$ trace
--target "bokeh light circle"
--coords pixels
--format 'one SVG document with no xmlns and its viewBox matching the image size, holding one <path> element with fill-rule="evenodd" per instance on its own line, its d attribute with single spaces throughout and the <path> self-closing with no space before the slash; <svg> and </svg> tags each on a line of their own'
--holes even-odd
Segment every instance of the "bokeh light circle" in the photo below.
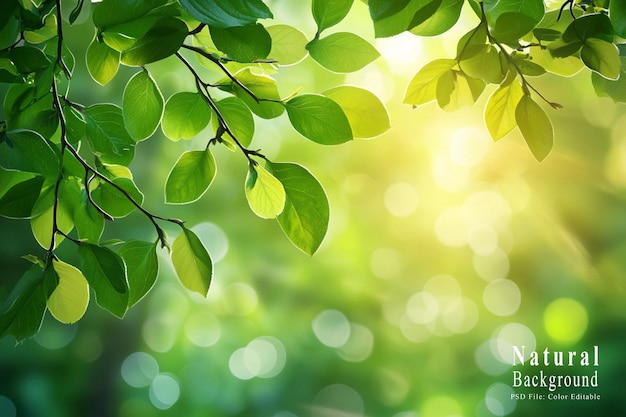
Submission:
<svg viewBox="0 0 626 417">
<path fill-rule="evenodd" d="M 0 395 L 0 416 L 7 417 L 16 417 L 17 413 L 16 407 L 14 403 L 9 398 Z"/>
<path fill-rule="evenodd" d="M 220 322 L 212 313 L 205 311 L 197 311 L 188 316 L 185 321 L 184 330 L 185 334 L 190 341 L 197 346 L 202 347 L 208 347 L 214 345 L 220 339 L 222 331 Z"/>
<path fill-rule="evenodd" d="M 319 391 L 315 397 L 311 412 L 312 417 L 348 416 L 353 417 L 362 417 L 364 412 L 364 403 L 360 394 L 352 388 L 343 384 L 332 384 Z"/>
<path fill-rule="evenodd" d="M 510 323 L 503 326 L 496 331 L 492 340 L 491 348 L 493 353 L 496 358 L 505 364 L 509 365 L 513 364 L 514 356 L 513 345 L 521 348 L 525 346 L 525 359 L 528 359 L 531 352 L 536 350 L 536 338 L 533 332 L 527 327 L 519 323 Z"/>
<path fill-rule="evenodd" d="M 335 310 L 324 310 L 315 317 L 312 323 L 313 332 L 321 343 L 329 347 L 337 348 L 343 346 L 348 340 L 350 336 L 351 328 L 349 321 L 342 312 Z"/>
<path fill-rule="evenodd" d="M 159 409 L 164 410 L 171 408 L 178 400 L 180 395 L 180 387 L 178 382 L 175 377 L 169 374 L 161 374 L 155 377 L 150 386 L 149 396 L 150 400 L 155 407 Z"/>
<path fill-rule="evenodd" d="M 410 215 L 415 211 L 419 204 L 419 197 L 415 189 L 411 184 L 401 182 L 399 183 L 395 183 L 388 187 L 384 194 L 384 203 L 389 213 L 396 217 L 406 217 Z"/>
<path fill-rule="evenodd" d="M 579 341 L 586 331 L 588 323 L 588 313 L 584 306 L 579 302 L 570 298 L 559 298 L 550 303 L 544 312 L 544 324 L 546 331 L 551 338 L 557 342 L 567 344 L 573 344 Z"/>
<path fill-rule="evenodd" d="M 159 374 L 159 365 L 155 358 L 149 354 L 144 352 L 135 352 L 126 357 L 121 366 L 121 376 L 127 384 L 133 387 L 144 387 L 150 385 L 155 377 Z"/>
<path fill-rule="evenodd" d="M 343 359 L 350 362 L 361 362 L 368 358 L 372 352 L 374 345 L 374 336 L 370 329 L 363 325 L 354 323 L 351 323 L 350 335 L 346 343 L 339 348 L 338 351 L 339 356 Z"/>
<path fill-rule="evenodd" d="M 485 403 L 488 410 L 493 414 L 497 416 L 504 416 L 512 413 L 516 409 L 517 401 L 514 396 L 515 392 L 510 386 L 503 383 L 493 383 L 487 390 L 485 398 Z"/>
<path fill-rule="evenodd" d="M 515 282 L 505 279 L 491 281 L 485 288 L 483 292 L 483 301 L 488 310 L 495 315 L 500 316 L 509 316 L 515 313 L 518 309 L 521 302 L 521 293 L 519 288 Z"/>
</svg>

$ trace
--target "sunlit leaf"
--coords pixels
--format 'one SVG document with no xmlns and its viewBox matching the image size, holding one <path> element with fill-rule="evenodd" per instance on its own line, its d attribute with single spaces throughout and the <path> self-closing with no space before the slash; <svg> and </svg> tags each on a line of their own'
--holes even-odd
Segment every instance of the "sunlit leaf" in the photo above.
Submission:
<svg viewBox="0 0 626 417">
<path fill-rule="evenodd" d="M 517 123 L 528 146 L 535 157 L 538 161 L 542 161 L 551 151 L 553 144 L 553 130 L 551 122 L 548 116 L 538 104 L 528 96 L 524 95 L 520 100 L 516 108 L 515 115 Z"/>
<path fill-rule="evenodd" d="M 472 78 L 458 71 L 449 71 L 441 76 L 438 81 L 436 93 L 439 106 L 446 111 L 455 111 L 462 107 L 473 105 L 481 94 L 485 87 L 485 82 L 479 79 Z"/>
<path fill-rule="evenodd" d="M 85 278 L 79 269 L 71 265 L 59 260 L 53 260 L 52 263 L 54 270 L 58 276 L 58 285 L 49 297 L 47 301 L 47 306 L 52 316 L 62 323 L 74 323 L 82 318 L 87 308 L 89 301 L 89 286 Z"/>
<path fill-rule="evenodd" d="M 176 141 L 181 139 L 186 140 L 193 138 L 207 126 L 211 118 L 211 110 L 207 103 L 199 93 L 187 92 L 180 92 L 171 96 L 166 103 L 161 124 L 164 134 L 172 140 Z"/>
<path fill-rule="evenodd" d="M 595 38 L 588 38 L 584 44 L 581 51 L 581 58 L 586 66 L 606 78 L 612 80 L 617 79 L 620 74 L 621 62 L 618 49 L 613 43 Z"/>
<path fill-rule="evenodd" d="M 201 151 L 187 151 L 181 155 L 170 172 L 166 181 L 165 190 L 165 197 L 166 203 L 173 204 L 183 204 L 195 201 L 201 197 L 206 191 L 215 177 L 216 171 L 216 164 L 213 156 L 209 149 Z"/>
<path fill-rule="evenodd" d="M 439 59 L 430 62 L 421 69 L 412 79 L 408 86 L 404 96 L 404 103 L 416 106 L 427 103 L 436 99 L 437 84 L 440 77 L 449 71 L 452 67 L 456 65 L 457 61 L 452 59 Z"/>
<path fill-rule="evenodd" d="M 262 218 L 268 219 L 277 217 L 282 212 L 285 205 L 286 194 L 282 183 L 262 166 L 258 164 L 250 164 L 245 185 L 245 193 L 249 206 L 256 215 Z"/>
<path fill-rule="evenodd" d="M 390 129 L 391 125 L 389 115 L 385 106 L 376 95 L 368 90 L 352 86 L 339 86 L 324 92 L 324 95 L 330 98 L 338 104 L 339 104 L 349 121 L 353 134 L 354 138 L 372 138 L 381 135 Z"/>
<path fill-rule="evenodd" d="M 357 71 L 370 63 L 379 57 L 380 53 L 368 42 L 359 36 L 355 34 L 347 32 L 338 32 L 323 38 L 313 40 L 307 46 L 308 51 L 313 59 L 326 68 L 334 72 L 345 73 Z"/>
<path fill-rule="evenodd" d="M 261 118 L 270 119 L 280 116 L 285 111 L 284 107 L 280 102 L 280 97 L 276 81 L 267 75 L 254 73 L 250 68 L 245 68 L 235 74 L 235 78 L 251 92 L 255 95 L 252 97 L 250 93 L 234 83 L 232 83 L 232 90 L 248 107 L 254 113 Z"/>
<path fill-rule="evenodd" d="M 134 156 L 134 152 L 135 142 L 128 132 L 126 128 L 123 116 L 122 109 L 112 104 L 96 104 L 85 109 L 84 113 L 87 124 L 86 132 L 88 141 L 92 151 L 95 154 L 104 162 L 116 164 L 127 165 L 131 162 Z"/>
<path fill-rule="evenodd" d="M 132 138 L 136 141 L 142 140 L 152 135 L 156 130 L 160 122 L 163 113 L 164 103 L 163 97 L 156 83 L 147 70 L 143 69 L 132 77 L 128 82 L 123 93 L 123 116 L 126 128 Z"/>
<path fill-rule="evenodd" d="M 494 141 L 498 140 L 515 128 L 517 124 L 515 115 L 517 106 L 523 94 L 521 86 L 515 79 L 510 82 L 505 83 L 492 93 L 487 103 L 485 111 L 485 121 L 491 136 Z"/>
<path fill-rule="evenodd" d="M 141 38 L 136 41 L 130 48 L 122 52 L 121 60 L 125 65 L 134 66 L 140 66 L 155 62 L 170 56 L 177 52 L 182 45 L 188 34 L 188 30 L 186 25 L 183 21 L 173 17 L 168 16 L 161 19 Z"/>
<path fill-rule="evenodd" d="M 422 13 L 417 12 L 409 26 L 411 33 L 421 36 L 435 36 L 443 33 L 450 29 L 459 19 L 464 1 L 462 0 L 443 0 L 434 12 L 429 8 L 425 9 Z"/>
<path fill-rule="evenodd" d="M 303 60 L 308 54 L 306 47 L 308 40 L 305 34 L 300 30 L 294 27 L 287 25 L 274 25 L 266 28 L 271 37 L 272 43 L 272 47 L 268 57 L 274 59 L 281 65 L 293 65 Z"/>
<path fill-rule="evenodd" d="M 212 261 L 209 254 L 196 234 L 184 227 L 182 231 L 172 244 L 171 258 L 178 277 L 185 287 L 191 291 L 196 292 L 206 297 L 212 279 L 213 271 Z"/>
<path fill-rule="evenodd" d="M 116 178 L 112 180 L 114 185 L 104 181 L 98 180 L 99 186 L 91 192 L 94 202 L 111 217 L 118 218 L 126 216 L 136 209 L 136 204 L 141 204 L 143 201 L 143 195 L 131 178 Z"/>
<path fill-rule="evenodd" d="M 151 289 L 156 281 L 158 275 L 159 267 L 158 259 L 156 251 L 157 244 L 143 241 L 131 240 L 122 245 L 119 249 L 118 253 L 123 259 L 127 267 L 127 275 L 129 290 L 128 308 L 130 308 L 142 299 Z"/>
<path fill-rule="evenodd" d="M 228 97 L 216 102 L 216 106 L 222 115 L 228 127 L 232 132 L 236 139 L 244 146 L 248 146 L 251 142 L 253 138 L 255 128 L 253 116 L 249 108 L 244 103 L 242 100 L 236 97 Z M 219 124 L 216 116 L 213 120 L 215 125 Z"/>
<path fill-rule="evenodd" d="M 345 114 L 339 105 L 329 98 L 320 95 L 308 94 L 304 94 L 295 97 L 286 102 L 286 108 L 291 123 L 296 130 L 305 137 L 317 143 L 325 145 L 331 145 L 340 144 L 353 139 L 352 131 L 348 120 Z"/>
<path fill-rule="evenodd" d="M 305 168 L 299 165 L 291 163 L 270 163 L 268 167 L 272 173 L 283 185 L 286 195 L 285 207 L 277 219 L 282 229 L 293 244 L 307 254 L 312 255 L 318 250 L 328 230 L 330 212 L 328 200 L 323 188 L 314 176 Z"/>
<path fill-rule="evenodd" d="M 87 68 L 91 77 L 101 85 L 105 85 L 112 80 L 118 71 L 121 54 L 111 48 L 103 42 L 99 42 L 95 38 L 88 47 L 86 55 L 86 60 Z"/>
<path fill-rule="evenodd" d="M 316 32 L 320 33 L 324 30 L 337 24 L 343 20 L 351 9 L 354 0 L 312 0 L 312 13 L 318 28 Z"/>
</svg>

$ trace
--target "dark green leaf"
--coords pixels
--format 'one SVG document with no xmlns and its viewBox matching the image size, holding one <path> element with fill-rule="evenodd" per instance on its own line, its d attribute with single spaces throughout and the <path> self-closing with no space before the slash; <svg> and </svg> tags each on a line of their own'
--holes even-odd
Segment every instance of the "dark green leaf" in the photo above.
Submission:
<svg viewBox="0 0 626 417">
<path fill-rule="evenodd" d="M 36 176 L 16 184 L 4 193 L 0 198 L 0 216 L 11 218 L 27 218 L 31 216 L 32 209 L 41 192 L 41 188 L 44 182 L 45 178 L 41 176 Z"/>
<path fill-rule="evenodd" d="M 216 164 L 213 156 L 209 149 L 201 151 L 189 151 L 182 154 L 170 172 L 167 179 L 165 187 L 165 195 L 166 203 L 173 204 L 183 204 L 192 202 L 198 200 L 206 191 L 215 177 L 216 171 Z"/>
<path fill-rule="evenodd" d="M 286 107 L 289 119 L 294 128 L 301 134 L 308 139 L 320 144 L 327 145 L 334 145 L 343 143 L 353 139 L 352 131 L 348 120 L 345 114 L 339 105 L 329 98 L 320 95 L 308 94 L 297 96 L 286 102 Z"/>
<path fill-rule="evenodd" d="M 411 0 L 407 2 L 404 0 L 397 2 L 397 4 L 383 4 L 386 3 L 392 3 L 379 0 L 373 5 L 370 4 L 370 14 L 373 9 L 377 10 L 377 17 L 374 18 L 374 27 L 376 37 L 387 37 L 396 35 L 410 29 L 420 22 L 423 22 L 433 15 L 438 6 L 442 4 L 442 0 Z"/>
<path fill-rule="evenodd" d="M 626 38 L 626 2 L 617 0 L 609 2 L 609 14 L 610 20 L 615 31 L 617 35 L 623 38 Z"/>
<path fill-rule="evenodd" d="M 38 173 L 49 179 L 56 180 L 60 171 L 60 163 L 56 148 L 51 143 L 35 132 L 24 130 L 7 131 L 4 140 L 0 142 L 0 166 L 8 170 L 17 170 L 29 172 Z"/>
<path fill-rule="evenodd" d="M 84 2 L 84 0 L 77 0 L 77 4 L 70 14 L 69 19 L 70 24 L 72 24 L 76 21 L 80 14 L 82 10 Z"/>
<path fill-rule="evenodd" d="M 88 199 L 87 192 L 81 179 L 77 177 L 66 176 L 60 184 L 59 193 L 59 198 L 62 204 L 68 208 L 74 222 L 79 239 L 92 243 L 98 243 L 104 229 L 104 217 L 93 205 Z"/>
<path fill-rule="evenodd" d="M 347 32 L 338 32 L 323 38 L 313 40 L 307 45 L 307 49 L 313 59 L 326 68 L 335 72 L 344 73 L 357 71 L 370 63 L 379 57 L 380 53 L 367 41 L 355 34 Z"/>
<path fill-rule="evenodd" d="M 131 162 L 134 156 L 134 152 L 135 142 L 129 134 L 126 129 L 121 108 L 111 104 L 97 104 L 85 109 L 84 113 L 87 124 L 86 133 L 92 152 L 100 158 L 103 162 L 116 164 L 127 165 Z"/>
<path fill-rule="evenodd" d="M 543 18 L 545 13 L 544 0 L 509 0 L 505 1 L 491 2 L 485 5 L 485 9 L 488 21 L 492 29 L 492 35 L 501 42 L 506 43 L 517 42 L 519 38 L 531 31 Z"/>
<path fill-rule="evenodd" d="M 595 72 L 592 73 L 592 83 L 597 95 L 603 97 L 610 97 L 616 102 L 626 102 L 626 72 L 625 70 L 626 66 L 625 59 L 621 57 L 622 67 L 619 78 L 616 80 L 610 80 Z"/>
<path fill-rule="evenodd" d="M 126 127 L 130 135 L 136 142 L 147 138 L 153 134 L 161 121 L 164 105 L 164 101 L 161 93 L 156 83 L 145 68 L 132 77 L 128 82 L 124 90 L 123 97 L 123 116 Z"/>
<path fill-rule="evenodd" d="M 312 13 L 318 28 L 317 31 L 318 34 L 324 30 L 337 24 L 343 20 L 351 9 L 354 0 L 312 0 Z"/>
<path fill-rule="evenodd" d="M 593 14 L 584 15 L 572 21 L 564 32 L 562 38 L 564 42 L 569 43 L 578 41 L 583 42 L 590 38 L 595 38 L 603 40 L 607 42 L 612 42 L 613 40 L 614 33 L 611 21 L 607 15 L 599 13 Z"/>
<path fill-rule="evenodd" d="M 419 14 L 421 15 L 416 14 L 412 23 L 413 25 L 410 30 L 413 34 L 420 36 L 435 36 L 444 33 L 452 27 L 459 19 L 464 1 L 462 0 L 443 0 L 435 12 L 431 16 Z"/>
<path fill-rule="evenodd" d="M 123 318 L 128 308 L 129 300 L 128 281 L 127 283 L 125 264 L 120 256 L 108 248 L 86 243 L 81 243 L 78 249 L 78 253 L 81 264 L 81 270 L 95 293 L 97 303 L 118 317 Z"/>
<path fill-rule="evenodd" d="M 217 49 L 224 53 L 231 59 L 241 62 L 251 62 L 266 58 L 271 50 L 271 37 L 262 24 L 253 24 L 251 25 L 224 28 L 214 27 L 210 27 L 210 31 L 211 37 Z"/>
<path fill-rule="evenodd" d="M 284 209 L 277 219 L 282 229 L 293 244 L 307 254 L 312 255 L 318 250 L 328 230 L 330 212 L 328 200 L 322 187 L 315 177 L 305 168 L 299 165 L 291 163 L 271 163 L 268 167 L 272 173 L 283 185 L 286 195 L 286 199 Z"/>
<path fill-rule="evenodd" d="M 93 21 L 95 25 L 103 31 L 111 27 L 134 21 L 135 20 L 144 16 L 163 4 L 165 4 L 166 0 L 152 0 L 148 2 L 143 0 L 107 0 L 96 5 L 93 12 Z"/>
<path fill-rule="evenodd" d="M 186 24 L 178 18 L 167 16 L 161 19 L 142 37 L 136 41 L 132 47 L 123 51 L 121 60 L 125 65 L 134 66 L 140 66 L 161 60 L 174 54 L 179 50 L 188 34 L 188 30 Z"/>
<path fill-rule="evenodd" d="M 375 22 L 398 13 L 410 3 L 410 0 L 398 0 L 394 1 L 382 0 L 369 0 L 368 3 L 370 14 L 372 18 Z"/>
<path fill-rule="evenodd" d="M 136 209 L 136 205 L 131 201 L 131 197 L 137 204 L 143 203 L 143 194 L 137 188 L 132 179 L 128 178 L 116 178 L 111 181 L 118 187 L 112 185 L 107 182 L 100 181 L 99 187 L 92 191 L 91 194 L 95 203 L 111 217 L 118 218 L 126 216 Z"/>
<path fill-rule="evenodd" d="M 18 344 L 25 339 L 33 336 L 40 328 L 46 309 L 46 302 L 49 294 L 46 290 L 52 291 L 56 285 L 56 278 L 51 267 L 44 269 L 34 263 L 19 280 L 7 298 L 2 304 L 0 310 L 0 337 L 10 334 L 14 335 Z M 49 285 L 44 285 L 45 280 Z"/>
<path fill-rule="evenodd" d="M 242 26 L 255 23 L 259 19 L 273 17 L 271 12 L 267 6 L 260 0 L 180 0 L 181 5 L 194 17 L 200 21 L 211 26 L 223 28 Z"/>
<path fill-rule="evenodd" d="M 127 269 L 127 274 L 129 289 L 129 294 L 128 307 L 130 308 L 142 299 L 151 289 L 156 281 L 158 275 L 159 267 L 158 259 L 156 251 L 156 243 L 133 240 L 127 242 L 120 247 L 118 252 L 125 262 Z"/>
<path fill-rule="evenodd" d="M 185 287 L 191 291 L 196 292 L 205 297 L 207 296 L 213 273 L 213 268 L 212 261 L 209 254 L 196 234 L 185 227 L 172 244 L 171 259 L 178 277 Z"/>
</svg>

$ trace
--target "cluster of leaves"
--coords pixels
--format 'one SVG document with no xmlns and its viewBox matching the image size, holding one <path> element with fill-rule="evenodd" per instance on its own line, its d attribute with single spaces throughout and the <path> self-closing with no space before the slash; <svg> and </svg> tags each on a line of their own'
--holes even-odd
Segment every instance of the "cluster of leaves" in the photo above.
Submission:
<svg viewBox="0 0 626 417">
<path fill-rule="evenodd" d="M 0 307 L 0 335 L 13 334 L 19 342 L 37 332 L 47 309 L 59 322 L 72 323 L 83 317 L 92 293 L 101 306 L 120 318 L 150 290 L 158 275 L 158 245 L 168 248 L 178 277 L 188 290 L 207 295 L 213 271 L 211 257 L 196 234 L 180 220 L 158 216 L 144 207 L 142 193 L 135 184 L 130 168 L 138 143 L 153 136 L 159 128 L 172 141 L 189 140 L 209 130 L 204 149 L 183 152 L 172 168 L 165 183 L 165 202 L 184 205 L 198 200 L 208 189 L 217 172 L 212 146 L 224 146 L 242 154 L 249 166 L 244 193 L 253 212 L 263 219 L 276 219 L 291 242 L 307 254 L 314 254 L 324 239 L 329 223 L 329 204 L 322 186 L 306 168 L 296 163 L 269 161 L 261 151 L 249 148 L 255 129 L 255 118 L 274 119 L 286 113 L 293 128 L 307 139 L 325 145 L 337 145 L 359 137 L 375 137 L 389 129 L 389 119 L 384 106 L 372 92 L 352 86 L 338 86 L 322 94 L 296 92 L 282 99 L 274 75 L 282 65 L 297 63 L 308 55 L 325 67 L 336 72 L 354 72 L 379 57 L 373 46 L 355 34 L 340 32 L 324 37 L 321 32 L 343 21 L 354 1 L 313 0 L 312 13 L 319 29 L 310 42 L 300 30 L 288 25 L 264 26 L 259 20 L 270 21 L 273 12 L 260 0 L 108 0 L 93 6 L 91 16 L 96 33 L 84 56 L 90 76 L 102 86 L 112 81 L 121 66 L 138 68 L 123 90 L 122 106 L 102 103 L 85 106 L 72 100 L 72 77 L 76 59 L 64 41 L 64 30 L 76 21 L 85 5 L 79 0 L 66 22 L 61 0 L 7 0 L 0 18 L 0 83 L 10 84 L 4 99 L 6 119 L 0 122 L 0 216 L 29 220 L 33 234 L 45 255 L 24 257 L 33 263 Z M 101 241 L 106 222 L 125 217 L 136 210 L 142 213 L 156 230 L 155 242 L 132 240 Z M 195 83 L 195 91 L 180 91 L 165 100 L 148 65 L 172 56 Z M 73 265 L 58 258 L 58 247 L 63 244 L 75 247 L 79 264 Z M 207 66 L 224 74 L 223 80 L 212 84 L 202 78 L 200 66 Z M 175 223 L 181 231 L 171 245 L 161 223 Z"/>
<path fill-rule="evenodd" d="M 557 9 L 547 11 L 543 0 L 478 1 L 470 0 L 469 4 L 480 19 L 479 24 L 458 41 L 456 58 L 450 59 L 438 59 L 424 66 L 415 76 L 406 90 L 404 102 L 416 106 L 435 100 L 442 109 L 450 111 L 475 103 L 490 83 L 498 86 L 488 98 L 484 115 L 487 127 L 493 139 L 497 141 L 518 126 L 531 151 L 538 160 L 543 160 L 551 151 L 553 144 L 553 128 L 549 117 L 540 104 L 544 102 L 556 110 L 562 105 L 547 99 L 532 85 L 530 78 L 542 75 L 547 72 L 563 76 L 571 76 L 586 67 L 592 71 L 592 83 L 598 95 L 612 97 L 615 101 L 626 102 L 626 77 L 622 75 L 626 67 L 622 65 L 626 57 L 626 45 L 620 44 L 622 37 L 626 37 L 626 3 L 619 1 L 566 1 Z M 380 2 L 379 14 L 373 14 L 380 33 L 393 35 L 395 31 L 389 31 L 389 20 L 403 18 L 406 23 L 413 16 L 407 29 L 424 36 L 446 32 L 459 18 L 461 1 L 432 0 L 428 1 L 410 0 L 405 8 L 391 16 L 387 15 L 387 2 Z"/>
</svg>

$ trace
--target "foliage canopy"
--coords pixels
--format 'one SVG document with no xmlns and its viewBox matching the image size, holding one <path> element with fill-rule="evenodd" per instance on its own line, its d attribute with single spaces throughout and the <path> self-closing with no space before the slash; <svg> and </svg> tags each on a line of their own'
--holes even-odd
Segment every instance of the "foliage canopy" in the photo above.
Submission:
<svg viewBox="0 0 626 417">
<path fill-rule="evenodd" d="M 150 212 L 129 168 L 141 141 L 151 138 L 159 128 L 171 141 L 185 141 L 211 130 L 203 149 L 183 151 L 166 178 L 164 200 L 170 204 L 190 204 L 204 195 L 217 175 L 217 162 L 212 149 L 220 145 L 242 154 L 249 166 L 243 189 L 251 210 L 262 219 L 275 219 L 293 245 L 312 256 L 321 245 L 329 226 L 329 203 L 321 184 L 308 169 L 296 163 L 271 161 L 259 150 L 250 148 L 256 120 L 285 117 L 301 136 L 320 145 L 339 145 L 354 139 L 378 137 L 391 127 L 385 105 L 369 90 L 353 86 L 337 86 L 325 92 L 293 92 L 283 97 L 275 76 L 284 65 L 295 65 L 308 56 L 331 72 L 346 73 L 361 70 L 381 55 L 368 39 L 337 29 L 354 6 L 354 0 L 313 0 L 310 11 L 318 29 L 310 38 L 296 27 L 273 21 L 273 12 L 263 0 L 108 0 L 92 4 L 83 0 L 6 0 L 0 18 L 0 82 L 7 87 L 3 99 L 4 120 L 0 120 L 0 215 L 13 219 L 27 219 L 44 256 L 25 255 L 33 264 L 0 306 L 0 335 L 13 334 L 18 342 L 37 333 L 46 310 L 64 324 L 80 320 L 93 293 L 98 304 L 120 318 L 150 290 L 158 275 L 158 246 L 168 247 L 177 276 L 188 290 L 207 295 L 213 272 L 212 258 L 200 240 L 183 221 Z M 395 0 L 368 0 L 367 5 L 376 37 L 390 37 L 407 31 L 421 37 L 445 34 L 457 23 L 464 7 L 472 9 L 479 23 L 459 39 L 455 58 L 441 57 L 420 69 L 407 87 L 403 102 L 414 107 L 433 101 L 448 112 L 475 103 L 482 94 L 489 94 L 484 114 L 486 126 L 495 142 L 518 127 L 535 158 L 542 161 L 550 152 L 553 142 L 552 122 L 544 107 L 561 108 L 533 86 L 532 78 L 548 73 L 566 77 L 588 67 L 596 94 L 626 102 L 626 43 L 626 3 L 617 1 L 569 0 L 551 8 L 541 0 Z M 87 106 L 74 100 L 72 86 L 78 60 L 84 61 L 91 78 L 105 87 L 123 67 L 137 68 L 121 93 L 121 106 L 99 102 Z M 155 241 L 101 240 L 106 222 L 127 216 L 138 211 L 155 227 Z M 165 98 L 149 64 L 168 58 L 175 59 L 196 87 L 193 91 L 178 91 Z M 81 15 L 93 23 L 94 34 L 85 54 L 70 50 L 64 36 Z M 59 245 L 74 247 L 80 263 L 72 266 L 57 256 Z M 220 70 L 224 77 L 216 83 L 203 78 L 202 66 Z M 177 224 L 181 233 L 170 243 L 162 223 Z"/>
</svg>

